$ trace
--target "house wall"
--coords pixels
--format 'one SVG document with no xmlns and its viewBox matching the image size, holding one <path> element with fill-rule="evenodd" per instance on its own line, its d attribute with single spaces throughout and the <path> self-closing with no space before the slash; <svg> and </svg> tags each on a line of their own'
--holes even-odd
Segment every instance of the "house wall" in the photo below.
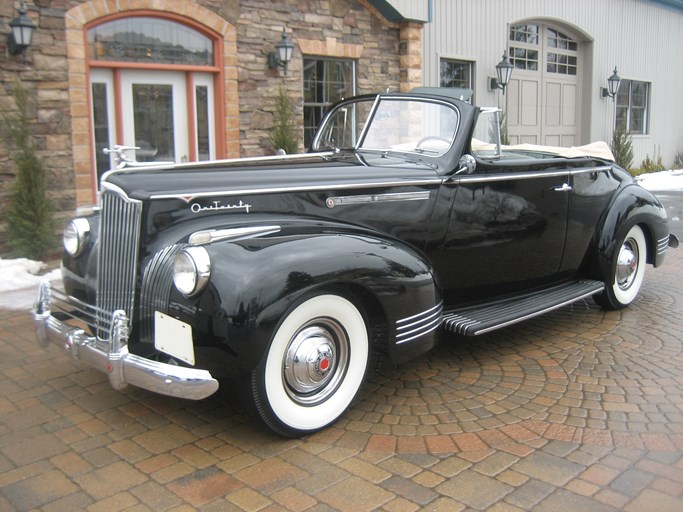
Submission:
<svg viewBox="0 0 683 512">
<path fill-rule="evenodd" d="M 639 166 L 645 157 L 659 151 L 665 165 L 670 166 L 676 153 L 683 151 L 683 102 L 678 100 L 678 90 L 683 82 L 683 70 L 678 55 L 683 48 L 683 9 L 667 6 L 665 2 L 642 0 L 578 0 L 569 2 L 562 0 L 432 0 L 432 20 L 424 28 L 424 85 L 439 86 L 439 58 L 465 59 L 475 63 L 475 103 L 484 106 L 503 106 L 505 99 L 499 92 L 487 89 L 487 77 L 495 75 L 495 67 L 508 43 L 508 26 L 528 21 L 539 21 L 559 26 L 569 31 L 583 42 L 581 58 L 581 139 L 583 143 L 598 140 L 611 140 L 615 117 L 615 105 L 611 100 L 600 98 L 600 87 L 607 87 L 607 80 L 616 65 L 621 78 L 651 83 L 649 134 L 632 136 L 635 157 L 633 166 Z"/>
</svg>

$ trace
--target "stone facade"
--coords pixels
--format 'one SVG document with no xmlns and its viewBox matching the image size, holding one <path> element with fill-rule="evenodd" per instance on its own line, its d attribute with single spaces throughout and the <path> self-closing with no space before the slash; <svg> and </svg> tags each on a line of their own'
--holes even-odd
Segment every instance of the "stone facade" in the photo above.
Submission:
<svg viewBox="0 0 683 512">
<path fill-rule="evenodd" d="M 48 170 L 48 192 L 56 208 L 60 227 L 76 206 L 91 203 L 96 199 L 91 147 L 85 33 L 86 26 L 108 15 L 144 10 L 151 14 L 169 12 L 205 26 L 222 38 L 224 113 L 224 123 L 218 125 L 219 135 L 225 138 L 225 157 L 255 156 L 273 153 L 268 140 L 278 89 L 284 87 L 295 108 L 299 132 L 303 134 L 302 56 L 351 58 L 356 61 L 358 93 L 386 90 L 407 90 L 421 83 L 421 24 L 412 22 L 390 22 L 367 0 L 200 0 L 179 2 L 175 0 L 35 0 L 28 3 L 28 14 L 37 26 L 32 46 L 27 50 L 25 62 L 21 57 L 10 55 L 6 48 L 9 21 L 17 15 L 19 1 L 3 1 L 0 5 L 0 27 L 4 28 L 0 41 L 0 111 L 10 114 L 15 108 L 12 96 L 13 87 L 18 83 L 28 91 L 32 116 L 35 120 L 32 131 L 36 147 Z M 5 137 L 6 131 L 0 126 L 0 203 L 7 204 L 14 177 L 11 146 Z M 283 27 L 296 46 L 286 76 L 268 67 L 268 54 L 279 40 Z M 0 212 L 0 255 L 8 252 L 4 218 Z"/>
</svg>

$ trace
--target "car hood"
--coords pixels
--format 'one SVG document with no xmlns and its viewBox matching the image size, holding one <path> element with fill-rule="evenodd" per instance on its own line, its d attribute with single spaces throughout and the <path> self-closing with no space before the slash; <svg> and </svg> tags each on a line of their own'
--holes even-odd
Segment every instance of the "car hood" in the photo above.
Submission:
<svg viewBox="0 0 683 512">
<path fill-rule="evenodd" d="M 123 190 L 131 198 L 140 200 L 222 194 L 227 192 L 253 194 L 305 190 L 346 189 L 374 187 L 421 185 L 440 182 L 436 165 L 419 159 L 381 154 L 362 154 L 354 152 L 318 153 L 280 157 L 250 158 L 200 163 L 153 167 L 134 167 L 109 172 L 103 178 L 103 182 L 112 184 Z"/>
</svg>

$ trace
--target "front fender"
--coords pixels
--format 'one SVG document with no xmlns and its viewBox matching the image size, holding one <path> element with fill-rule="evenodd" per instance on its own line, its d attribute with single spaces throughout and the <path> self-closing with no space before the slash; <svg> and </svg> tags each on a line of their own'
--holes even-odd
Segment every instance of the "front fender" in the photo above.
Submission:
<svg viewBox="0 0 683 512">
<path fill-rule="evenodd" d="M 636 184 L 629 184 L 616 195 L 596 233 L 597 260 L 596 265 L 597 276 L 610 275 L 610 268 L 614 260 L 615 254 L 619 249 L 619 244 L 631 227 L 637 224 L 643 228 L 647 239 L 647 262 L 652 264 L 656 267 L 662 263 L 666 246 L 658 250 L 658 243 L 664 241 L 668 243 L 669 232 L 666 211 L 656 197 L 650 192 Z"/>
<path fill-rule="evenodd" d="M 249 371 L 257 365 L 265 351 L 275 329 L 287 311 L 304 297 L 325 289 L 341 290 L 375 321 L 381 316 L 391 356 L 400 362 L 416 352 L 425 352 L 434 343 L 428 332 L 402 343 L 395 343 L 397 333 L 408 319 L 437 307 L 436 315 L 440 321 L 440 293 L 434 282 L 430 265 L 418 252 L 395 241 L 385 240 L 367 234 L 322 233 L 313 235 L 281 235 L 206 245 L 212 261 L 212 273 L 209 292 L 215 295 L 215 319 L 224 322 L 225 342 L 243 371 Z"/>
</svg>

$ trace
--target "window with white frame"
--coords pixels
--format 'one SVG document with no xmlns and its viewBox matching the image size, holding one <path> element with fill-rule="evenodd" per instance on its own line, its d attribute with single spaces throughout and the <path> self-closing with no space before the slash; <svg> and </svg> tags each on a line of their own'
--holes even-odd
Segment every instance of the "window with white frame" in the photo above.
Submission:
<svg viewBox="0 0 683 512">
<path fill-rule="evenodd" d="M 616 98 L 616 119 L 615 126 L 624 126 L 630 134 L 648 134 L 649 117 L 650 83 L 631 80 L 622 80 Z"/>
</svg>

